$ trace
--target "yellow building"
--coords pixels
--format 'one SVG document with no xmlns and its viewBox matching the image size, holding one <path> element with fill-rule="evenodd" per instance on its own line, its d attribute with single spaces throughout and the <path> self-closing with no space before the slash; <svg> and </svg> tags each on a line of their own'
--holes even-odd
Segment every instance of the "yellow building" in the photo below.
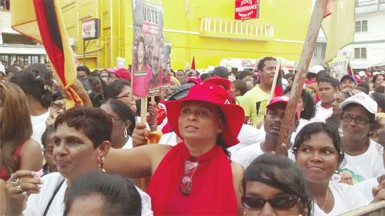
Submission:
<svg viewBox="0 0 385 216">
<path fill-rule="evenodd" d="M 311 14 L 312 1 L 306 0 L 265 0 L 261 1 L 259 18 L 245 21 L 238 21 L 234 20 L 235 0 L 162 0 L 163 4 L 164 28 L 164 34 L 165 42 L 170 42 L 172 47 L 172 69 L 185 68 L 195 55 L 196 68 L 206 68 L 211 65 L 218 65 L 222 58 L 259 58 L 265 56 L 276 56 L 295 61 L 299 60 Z M 126 59 L 126 65 L 131 64 L 132 60 L 131 50 L 133 33 L 132 10 L 132 0 L 61 0 L 62 9 L 69 36 L 74 46 L 74 50 L 78 57 L 79 63 L 83 64 L 83 44 L 81 27 L 83 21 L 93 18 L 99 18 L 101 22 L 100 38 L 96 40 L 90 40 L 85 53 L 87 66 L 93 68 L 116 67 L 116 57 L 122 57 Z"/>
</svg>

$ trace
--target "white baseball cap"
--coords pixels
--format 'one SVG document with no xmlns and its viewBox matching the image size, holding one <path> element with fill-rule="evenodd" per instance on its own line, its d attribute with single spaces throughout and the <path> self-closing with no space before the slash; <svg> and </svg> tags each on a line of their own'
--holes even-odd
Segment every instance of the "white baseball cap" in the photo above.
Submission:
<svg viewBox="0 0 385 216">
<path fill-rule="evenodd" d="M 376 101 L 366 94 L 362 92 L 348 98 L 343 102 L 340 104 L 340 108 L 343 109 L 348 105 L 351 104 L 357 104 L 362 106 L 369 112 L 373 114 L 375 114 L 377 113 L 378 105 Z"/>
<path fill-rule="evenodd" d="M 309 71 L 309 73 L 312 73 L 317 74 L 319 71 L 324 70 L 325 70 L 323 66 L 319 65 L 315 65 L 311 67 Z"/>
</svg>

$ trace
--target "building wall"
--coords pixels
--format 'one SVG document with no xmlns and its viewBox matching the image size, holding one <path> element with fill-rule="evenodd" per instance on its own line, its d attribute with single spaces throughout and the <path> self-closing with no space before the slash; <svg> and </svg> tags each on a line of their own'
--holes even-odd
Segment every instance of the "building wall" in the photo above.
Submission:
<svg viewBox="0 0 385 216">
<path fill-rule="evenodd" d="M 259 19 L 243 21 L 249 23 L 269 24 L 274 26 L 274 37 L 263 41 L 241 39 L 242 37 L 230 39 L 223 38 L 219 35 L 212 37 L 202 36 L 201 27 L 201 19 L 207 17 L 234 20 L 234 12 L 235 0 L 163 0 L 164 32 L 165 41 L 172 44 L 172 69 L 185 68 L 186 64 L 190 64 L 194 55 L 197 68 L 206 68 L 211 65 L 218 65 L 222 58 L 259 58 L 267 55 L 283 57 L 288 60 L 299 61 L 302 48 L 311 14 L 311 1 L 305 0 L 296 0 L 295 4 L 291 1 L 284 0 L 266 1 L 261 1 Z M 127 65 L 131 63 L 132 33 L 132 0 L 61 0 L 63 14 L 68 30 L 69 37 L 74 37 L 76 41 L 74 50 L 78 54 L 79 62 L 82 63 L 83 43 L 81 39 L 81 22 L 90 18 L 101 18 L 101 39 L 90 41 L 86 51 L 87 65 L 91 67 L 112 67 L 116 65 L 115 57 L 125 57 Z"/>
<path fill-rule="evenodd" d="M 368 20 L 368 32 L 356 32 L 354 38 L 354 42 L 338 52 L 341 55 L 346 54 L 351 60 L 351 64 L 353 69 L 360 70 L 366 69 L 381 62 L 385 62 L 385 25 L 382 23 L 385 19 L 385 10 L 374 12 L 368 12 L 356 13 L 356 21 Z M 354 48 L 366 48 L 367 52 L 367 59 L 356 59 L 354 53 Z"/>
</svg>

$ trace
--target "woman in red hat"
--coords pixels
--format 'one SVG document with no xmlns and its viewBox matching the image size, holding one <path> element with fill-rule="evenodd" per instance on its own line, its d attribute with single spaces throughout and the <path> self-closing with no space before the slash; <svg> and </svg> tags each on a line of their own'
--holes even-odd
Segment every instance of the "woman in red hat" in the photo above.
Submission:
<svg viewBox="0 0 385 216">
<path fill-rule="evenodd" d="M 230 103 L 231 99 L 226 90 L 221 86 L 211 83 L 203 83 L 191 87 L 187 96 L 179 100 L 165 102 L 167 112 L 170 125 L 173 130 L 183 141 L 173 147 L 168 145 L 147 145 L 124 151 L 120 150 L 111 151 L 106 160 L 106 170 L 110 172 L 119 173 L 136 178 L 151 176 L 151 180 L 146 190 L 151 197 L 153 210 L 155 215 L 233 215 L 244 212 L 240 201 L 241 193 L 241 182 L 243 174 L 243 170 L 239 164 L 231 162 L 227 148 L 232 146 L 239 142 L 237 136 L 243 123 L 244 113 L 242 107 Z M 132 138 L 141 140 L 147 132 L 139 124 L 136 128 L 136 134 Z"/>
</svg>

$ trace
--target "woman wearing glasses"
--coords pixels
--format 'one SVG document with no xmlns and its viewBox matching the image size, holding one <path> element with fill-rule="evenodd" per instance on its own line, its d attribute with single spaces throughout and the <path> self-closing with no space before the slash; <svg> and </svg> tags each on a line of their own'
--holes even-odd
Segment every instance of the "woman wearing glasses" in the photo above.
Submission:
<svg viewBox="0 0 385 216">
<path fill-rule="evenodd" d="M 362 193 L 355 188 L 343 183 L 337 183 L 330 180 L 344 159 L 344 153 L 341 144 L 340 138 L 337 131 L 332 127 L 324 123 L 312 123 L 307 125 L 300 131 L 295 140 L 293 151 L 297 164 L 302 168 L 310 194 L 315 203 L 314 208 L 314 215 L 338 215 L 369 204 L 369 200 Z M 384 195 L 385 189 L 378 188 L 375 192 L 375 196 L 373 202 L 384 199 Z"/>
<path fill-rule="evenodd" d="M 234 215 L 243 213 L 240 188 L 243 171 L 240 165 L 230 161 L 227 148 L 239 142 L 237 136 L 243 123 L 244 112 L 241 107 L 230 103 L 231 98 L 224 88 L 215 84 L 206 82 L 192 87 L 185 98 L 178 100 L 165 102 L 170 125 L 173 131 L 184 140 L 173 147 L 168 145 L 147 145 L 127 150 L 112 150 L 107 157 L 105 169 L 109 172 L 119 173 L 135 178 L 152 176 L 147 191 L 151 197 L 154 215 Z M 143 127 L 136 127 L 136 131 L 133 137 L 133 141 L 142 139 L 146 132 Z"/>
<path fill-rule="evenodd" d="M 110 99 L 100 107 L 103 110 L 112 118 L 113 127 L 111 137 L 111 147 L 117 149 L 128 149 L 133 147 L 132 142 L 131 136 L 133 131 L 135 127 L 135 115 L 126 104 L 118 100 L 114 99 Z"/>
<path fill-rule="evenodd" d="M 244 216 L 259 215 L 304 215 L 302 216 L 312 215 L 312 201 L 306 189 L 305 179 L 301 170 L 294 162 L 286 157 L 284 157 L 272 154 L 263 154 L 255 159 L 246 169 L 242 183 L 242 186 L 244 193 L 242 197 L 242 203 L 244 207 Z"/>
<path fill-rule="evenodd" d="M 354 183 L 384 175 L 385 171 L 383 163 L 383 147 L 369 138 L 375 128 L 375 115 L 377 112 L 377 104 L 374 100 L 364 93 L 360 93 L 350 97 L 343 102 L 340 106 L 342 110 L 341 115 L 341 122 L 343 133 L 342 145 L 345 152 L 345 162 L 341 164 L 341 169 L 346 169 L 353 173 L 353 177 Z"/>
</svg>

